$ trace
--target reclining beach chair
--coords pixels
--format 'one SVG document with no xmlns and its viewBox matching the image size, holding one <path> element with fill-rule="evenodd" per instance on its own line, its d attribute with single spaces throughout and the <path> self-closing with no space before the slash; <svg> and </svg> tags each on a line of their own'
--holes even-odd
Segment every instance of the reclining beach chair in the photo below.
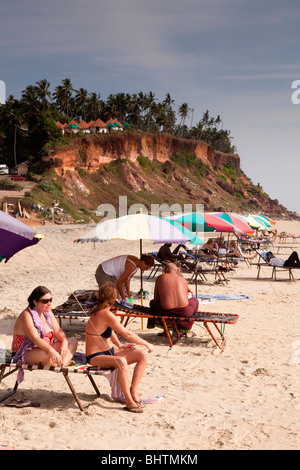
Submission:
<svg viewBox="0 0 300 470">
<path fill-rule="evenodd" d="M 9 359 L 5 362 L 0 362 L 0 384 L 3 379 L 14 373 L 18 373 L 21 368 L 24 371 L 35 371 L 39 370 L 62 373 L 72 393 L 75 400 L 79 407 L 80 411 L 84 411 L 83 406 L 75 389 L 70 379 L 70 374 L 83 374 L 88 377 L 98 397 L 102 396 L 94 380 L 93 376 L 101 376 L 110 374 L 113 369 L 103 369 L 101 370 L 97 368 L 83 365 L 77 368 L 67 367 L 50 367 L 35 365 L 31 365 L 16 363 L 12 363 Z M 4 402 L 8 398 L 16 393 L 20 382 L 17 379 L 12 390 L 0 397 L 0 403 Z"/>
<path fill-rule="evenodd" d="M 147 278 L 148 279 L 152 278 L 150 277 L 155 277 L 155 276 L 159 270 L 162 270 L 163 266 L 163 261 L 157 256 L 157 252 L 152 252 L 150 253 L 154 259 L 154 265 L 149 274 Z"/>
<path fill-rule="evenodd" d="M 260 275 L 261 268 L 264 267 L 271 267 L 272 269 L 271 279 L 277 280 L 276 273 L 278 271 L 288 271 L 289 275 L 289 280 L 295 282 L 293 271 L 294 269 L 299 270 L 300 270 L 300 268 L 298 267 L 278 266 L 274 266 L 268 263 L 266 256 L 267 255 L 267 251 L 260 250 L 256 250 L 256 251 L 259 255 L 259 262 L 257 263 L 251 263 L 257 265 L 258 271 L 257 275 L 257 279 L 259 279 Z"/>
</svg>

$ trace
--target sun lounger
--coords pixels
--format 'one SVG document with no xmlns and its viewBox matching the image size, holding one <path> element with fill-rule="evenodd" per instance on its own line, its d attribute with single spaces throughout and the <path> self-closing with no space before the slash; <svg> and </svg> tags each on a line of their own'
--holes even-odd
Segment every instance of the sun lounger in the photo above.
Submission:
<svg viewBox="0 0 300 470">
<path fill-rule="evenodd" d="M 261 268 L 267 267 L 271 267 L 272 268 L 271 279 L 277 280 L 276 272 L 288 271 L 289 275 L 289 280 L 295 282 L 295 279 L 293 274 L 293 270 L 295 269 L 299 270 L 300 268 L 296 267 L 280 266 L 274 266 L 268 263 L 266 257 L 267 251 L 256 250 L 260 258 L 258 263 L 252 263 L 252 264 L 257 266 L 258 270 L 257 275 L 257 279 L 259 279 L 260 278 Z"/>
<path fill-rule="evenodd" d="M 147 278 L 148 279 L 152 278 L 150 277 L 155 277 L 155 276 L 159 270 L 161 270 L 163 267 L 163 261 L 157 256 L 157 252 L 151 252 L 150 254 L 153 256 L 154 260 L 154 265 L 149 274 Z"/>
<path fill-rule="evenodd" d="M 112 310 L 115 315 L 122 317 L 122 321 L 125 321 L 124 325 L 127 326 L 128 322 L 132 317 L 157 319 L 161 324 L 169 341 L 170 347 L 181 337 L 177 327 L 177 322 L 184 319 L 177 317 L 171 317 L 156 315 L 152 314 L 149 307 L 144 306 L 134 305 L 129 309 L 116 302 Z M 96 291 L 89 290 L 85 291 L 77 291 L 73 293 L 65 303 L 53 309 L 53 313 L 58 320 L 67 319 L 86 320 L 88 318 L 88 311 L 90 307 L 90 303 Z M 226 324 L 235 324 L 239 317 L 237 314 L 226 314 L 211 312 L 199 312 L 190 318 L 195 321 L 203 323 L 206 329 L 212 338 L 218 348 L 223 349 L 226 340 L 224 334 Z M 175 341 L 172 340 L 170 332 L 173 328 L 177 337 Z M 213 325 L 219 335 L 218 340 L 215 336 L 211 328 Z"/>
<path fill-rule="evenodd" d="M 165 315 L 156 315 L 152 314 L 150 308 L 136 305 L 131 308 L 124 307 L 116 302 L 115 306 L 112 309 L 115 315 L 123 317 L 122 320 L 126 319 L 124 325 L 126 327 L 131 317 L 153 319 L 158 321 L 161 326 L 163 326 L 165 334 L 169 342 L 171 348 L 174 344 L 181 336 L 178 330 L 177 325 L 178 321 L 186 320 L 186 318 L 163 316 Z M 226 324 L 235 324 L 239 317 L 237 314 L 225 314 L 213 312 L 199 312 L 188 318 L 191 320 L 203 323 L 206 329 L 216 345 L 221 350 L 224 348 L 226 340 L 224 333 Z M 214 326 L 220 338 L 216 338 L 210 326 Z M 171 338 L 170 331 L 174 330 L 176 337 L 175 341 Z"/>
<path fill-rule="evenodd" d="M 296 242 L 300 241 L 300 235 L 289 234 L 285 232 L 282 232 L 278 235 L 279 239 L 279 243 L 286 243 L 289 238 L 291 238 L 293 241 L 293 243 L 298 243 Z"/>
<path fill-rule="evenodd" d="M 21 368 L 25 371 L 35 371 L 39 370 L 54 372 L 58 373 L 62 373 L 72 393 L 75 400 L 78 405 L 80 410 L 83 411 L 84 410 L 83 406 L 73 385 L 70 379 L 70 374 L 82 374 L 88 377 L 98 397 L 102 395 L 101 394 L 96 383 L 95 382 L 93 376 L 106 375 L 110 373 L 114 369 L 99 369 L 87 366 L 82 366 L 77 368 L 67 367 L 50 367 L 35 365 L 28 365 L 26 364 L 22 365 L 19 363 L 6 362 L 4 363 L 0 363 L 0 383 L 5 378 L 14 373 L 17 373 Z M 17 380 L 12 390 L 0 397 L 0 403 L 4 402 L 8 398 L 15 394 L 17 391 L 19 384 Z"/>
</svg>

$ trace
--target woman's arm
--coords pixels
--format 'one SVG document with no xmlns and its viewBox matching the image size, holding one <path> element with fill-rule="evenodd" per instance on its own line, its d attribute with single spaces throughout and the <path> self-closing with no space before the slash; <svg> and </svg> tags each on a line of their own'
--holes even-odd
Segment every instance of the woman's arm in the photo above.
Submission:
<svg viewBox="0 0 300 470">
<path fill-rule="evenodd" d="M 129 296 L 130 288 L 130 281 L 132 276 L 136 271 L 137 270 L 130 266 L 130 267 L 126 269 L 117 281 L 117 288 L 120 294 L 122 299 L 124 299 Z"/>
<path fill-rule="evenodd" d="M 114 314 L 109 311 L 106 314 L 106 321 L 107 325 L 111 327 L 115 332 L 119 334 L 130 342 L 144 346 L 148 349 L 149 352 L 152 352 L 153 348 L 153 346 L 149 343 L 141 338 L 140 337 L 129 330 L 126 329 L 119 321 Z M 117 339 L 118 343 L 117 345 L 115 342 L 116 346 L 122 345 Z"/>
<path fill-rule="evenodd" d="M 34 325 L 32 318 L 29 312 L 26 309 L 24 312 L 24 333 L 36 346 L 49 354 L 50 358 L 53 363 L 61 364 L 61 357 L 53 347 L 49 344 L 41 338 L 40 338 L 37 330 Z"/>
</svg>

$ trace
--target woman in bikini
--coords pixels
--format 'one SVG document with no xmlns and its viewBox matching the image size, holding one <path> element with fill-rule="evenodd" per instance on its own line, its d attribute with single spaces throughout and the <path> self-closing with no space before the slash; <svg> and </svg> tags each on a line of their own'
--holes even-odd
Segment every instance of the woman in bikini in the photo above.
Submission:
<svg viewBox="0 0 300 470">
<path fill-rule="evenodd" d="M 77 340 L 74 338 L 66 338 L 51 310 L 52 296 L 50 290 L 43 286 L 38 286 L 32 292 L 28 298 L 28 307 L 19 315 L 14 326 L 13 333 L 12 351 L 15 361 L 19 360 L 30 365 L 55 366 L 67 366 L 70 362 L 77 348 Z"/>
<path fill-rule="evenodd" d="M 87 360 L 89 364 L 103 368 L 108 368 L 112 367 L 118 369 L 118 380 L 126 402 L 126 409 L 129 411 L 139 413 L 143 412 L 143 406 L 138 394 L 138 388 L 147 364 L 148 359 L 148 355 L 153 349 L 152 345 L 127 329 L 122 325 L 114 314 L 110 311 L 110 307 L 115 303 L 117 295 L 116 287 L 110 282 L 108 282 L 99 287 L 98 301 L 97 305 L 91 310 L 89 320 L 86 327 L 86 350 Z M 128 365 L 136 363 L 133 374 L 131 384 L 129 383 Z M 117 333 L 133 343 L 130 344 L 121 344 L 116 334 Z M 135 348 L 135 344 L 145 346 L 148 351 Z"/>
</svg>

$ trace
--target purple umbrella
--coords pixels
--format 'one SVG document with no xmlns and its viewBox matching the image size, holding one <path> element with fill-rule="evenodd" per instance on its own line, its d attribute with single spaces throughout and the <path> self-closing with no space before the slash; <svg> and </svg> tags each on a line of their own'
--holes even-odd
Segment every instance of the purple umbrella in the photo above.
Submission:
<svg viewBox="0 0 300 470">
<path fill-rule="evenodd" d="M 27 247 L 39 243 L 40 237 L 35 230 L 25 224 L 2 211 L 0 211 L 0 263 L 4 258 L 6 263 L 14 254 Z"/>
</svg>

